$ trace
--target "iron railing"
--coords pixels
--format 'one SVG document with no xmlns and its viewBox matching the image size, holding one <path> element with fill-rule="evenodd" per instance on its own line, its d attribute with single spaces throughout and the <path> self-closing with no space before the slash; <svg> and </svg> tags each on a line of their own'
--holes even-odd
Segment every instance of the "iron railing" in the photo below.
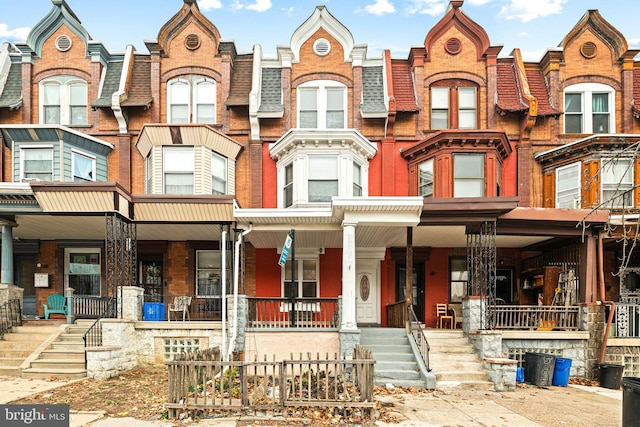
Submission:
<svg viewBox="0 0 640 427">
<path fill-rule="evenodd" d="M 0 339 L 4 338 L 4 334 L 10 332 L 13 327 L 22 325 L 22 312 L 21 301 L 18 299 L 11 299 L 5 303 L 0 306 Z"/>
<path fill-rule="evenodd" d="M 338 328 L 339 314 L 338 298 L 297 298 L 292 311 L 291 299 L 285 298 L 268 298 L 248 297 L 248 328 L 255 328 L 312 328 L 317 329 Z M 294 313 L 295 321 L 291 317 L 292 312 Z"/>
<path fill-rule="evenodd" d="M 417 347 L 425 366 L 428 372 L 430 371 L 429 360 L 429 353 L 430 347 L 425 334 L 423 328 L 421 324 L 418 320 L 414 310 L 413 311 L 413 306 L 409 305 L 407 310 L 410 322 L 410 328 L 411 332 L 410 336 L 413 340 Z"/>
<path fill-rule="evenodd" d="M 83 339 L 85 348 L 90 347 L 97 347 L 102 346 L 102 326 L 100 320 L 103 318 L 111 318 L 115 317 L 116 313 L 117 300 L 114 298 L 108 298 L 104 311 L 87 330 L 83 335 Z M 85 354 L 85 366 L 86 364 L 86 352 Z"/>
<path fill-rule="evenodd" d="M 617 337 L 626 338 L 636 338 L 640 337 L 640 305 L 634 303 L 622 302 L 617 302 L 615 310 L 615 331 L 614 335 Z"/>
<path fill-rule="evenodd" d="M 495 329 L 528 330 L 562 330 L 567 331 L 579 329 L 578 321 L 579 307 L 575 306 L 551 306 L 517 305 L 495 305 L 490 307 L 495 319 Z"/>
</svg>

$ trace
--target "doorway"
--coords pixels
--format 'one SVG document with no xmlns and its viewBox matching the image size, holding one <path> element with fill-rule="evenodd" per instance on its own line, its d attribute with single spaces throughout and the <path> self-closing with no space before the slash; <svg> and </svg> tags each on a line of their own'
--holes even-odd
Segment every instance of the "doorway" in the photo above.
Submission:
<svg viewBox="0 0 640 427">
<path fill-rule="evenodd" d="M 424 267 L 424 263 L 414 264 L 412 271 L 412 306 L 418 320 L 424 324 L 424 304 L 425 290 Z M 396 263 L 396 302 L 406 300 L 406 276 L 407 274 L 406 263 Z"/>
<path fill-rule="evenodd" d="M 151 255 L 140 256 L 139 262 L 138 277 L 139 286 L 144 289 L 144 302 L 163 302 L 163 296 L 162 255 L 150 256 Z"/>
<path fill-rule="evenodd" d="M 15 285 L 23 289 L 23 314 L 28 315 L 36 315 L 36 295 L 34 279 L 36 267 L 36 255 L 14 254 L 14 277 Z"/>
</svg>

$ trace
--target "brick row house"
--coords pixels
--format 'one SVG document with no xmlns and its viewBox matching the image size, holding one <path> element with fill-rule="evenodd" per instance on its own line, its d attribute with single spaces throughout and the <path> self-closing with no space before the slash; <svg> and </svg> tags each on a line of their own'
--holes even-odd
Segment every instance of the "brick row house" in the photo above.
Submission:
<svg viewBox="0 0 640 427">
<path fill-rule="evenodd" d="M 635 217 L 621 214 L 637 205 L 640 168 L 631 149 L 640 138 L 640 66 L 624 37 L 595 10 L 588 10 L 557 48 L 548 49 L 538 62 L 524 61 L 518 49 L 508 54 L 490 43 L 488 33 L 462 11 L 463 1 L 453 0 L 443 17 L 428 31 L 422 45 L 411 48 L 406 59 L 392 58 L 388 50 L 374 57 L 325 6 L 317 6 L 274 57 L 266 57 L 257 43 L 249 53 L 240 53 L 199 10 L 195 0 L 187 0 L 140 53 L 130 44 L 123 53 L 113 53 L 92 38 L 65 1 L 53 0 L 52 10 L 34 26 L 25 43 L 4 44 L 0 53 L 0 130 L 2 137 L 0 212 L 2 220 L 2 284 L 22 288 L 25 313 L 42 316 L 48 295 L 75 293 L 77 316 L 101 316 L 122 286 L 139 286 L 147 303 L 170 304 L 175 296 L 191 295 L 190 320 L 219 321 L 226 316 L 225 296 L 241 294 L 246 302 L 246 335 L 234 345 L 248 353 L 317 350 L 350 351 L 364 327 L 403 326 L 408 300 L 418 321 L 431 328 L 437 325 L 436 303 L 445 303 L 466 332 L 476 329 L 539 329 L 539 313 L 519 323 L 503 313 L 523 313 L 519 307 L 598 307 L 597 301 L 620 301 L 631 319 L 622 327 L 627 336 L 637 336 L 639 260 L 632 257 L 624 274 L 618 275 L 620 259 L 628 250 L 617 237 Z M 578 315 L 570 319 L 555 317 L 543 326 L 579 330 Z M 476 323 L 462 314 L 468 301 L 479 301 Z M 282 248 L 289 235 L 292 247 Z"/>
</svg>

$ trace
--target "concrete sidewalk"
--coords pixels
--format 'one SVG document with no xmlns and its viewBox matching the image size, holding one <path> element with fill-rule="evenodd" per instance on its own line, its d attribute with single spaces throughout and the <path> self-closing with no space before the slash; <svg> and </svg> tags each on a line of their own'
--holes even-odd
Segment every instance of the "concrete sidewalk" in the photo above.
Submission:
<svg viewBox="0 0 640 427">
<path fill-rule="evenodd" d="M 375 425 L 387 427 L 434 426 L 522 426 L 527 427 L 553 425 L 543 421 L 534 422 L 526 411 L 518 411 L 507 408 L 507 402 L 522 399 L 517 391 L 505 393 L 485 392 L 481 394 L 454 392 L 450 393 L 437 391 L 433 393 L 384 395 L 375 397 L 384 405 L 391 407 L 399 422 L 388 422 L 378 421 Z M 568 387 L 556 388 L 558 399 L 566 399 L 572 402 L 582 401 L 590 405 L 594 400 L 607 407 L 612 425 L 620 425 L 614 421 L 620 418 L 620 410 L 622 398 L 622 390 L 613 390 L 592 386 L 571 385 Z M 79 411 L 70 411 L 70 427 L 119 427 L 124 425 L 128 427 L 166 427 L 176 425 L 170 420 L 161 420 L 145 421 L 132 418 L 105 418 L 103 412 Z M 70 383 L 70 381 L 47 381 L 2 377 L 0 381 L 0 403 L 8 403 L 32 394 L 45 392 Z M 199 420 L 194 424 L 200 426 L 236 427 L 238 417 Z M 281 425 L 274 419 L 273 425 Z M 243 418 L 245 422 L 254 418 Z M 529 404 L 537 404 L 534 400 Z"/>
</svg>

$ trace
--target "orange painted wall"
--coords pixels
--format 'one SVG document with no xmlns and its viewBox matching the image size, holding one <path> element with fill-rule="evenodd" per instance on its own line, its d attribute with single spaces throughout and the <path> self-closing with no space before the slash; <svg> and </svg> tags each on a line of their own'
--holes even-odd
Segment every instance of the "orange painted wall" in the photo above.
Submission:
<svg viewBox="0 0 640 427">
<path fill-rule="evenodd" d="M 425 280 L 426 284 L 425 295 L 424 320 L 427 327 L 436 327 L 435 303 L 449 303 L 449 259 L 450 249 L 446 248 L 434 248 L 431 252 L 429 258 L 425 263 Z"/>
<path fill-rule="evenodd" d="M 518 192 L 518 172 L 517 168 L 518 164 L 517 159 L 517 141 L 511 141 L 511 145 L 513 150 L 512 154 L 503 161 L 502 170 L 502 191 L 501 196 L 517 196 Z"/>
<path fill-rule="evenodd" d="M 262 192 L 263 208 L 277 208 L 277 177 L 276 162 L 272 160 L 269 154 L 269 144 L 263 144 L 263 150 L 262 161 L 263 165 L 262 172 L 262 183 L 263 181 Z"/>
</svg>

